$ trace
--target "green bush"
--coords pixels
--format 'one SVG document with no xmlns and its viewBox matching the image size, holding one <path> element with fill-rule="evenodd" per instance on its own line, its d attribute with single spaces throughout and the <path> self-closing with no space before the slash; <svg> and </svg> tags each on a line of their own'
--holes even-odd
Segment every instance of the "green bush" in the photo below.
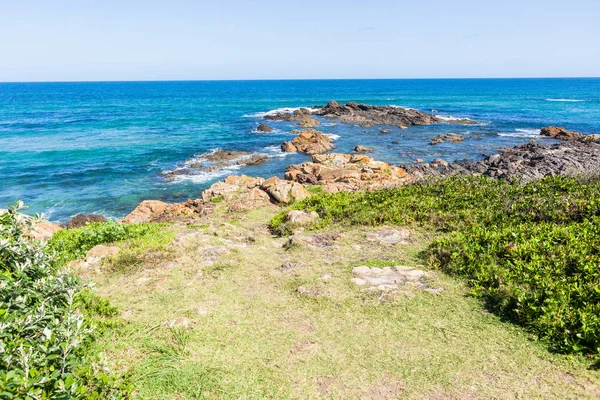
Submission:
<svg viewBox="0 0 600 400">
<path fill-rule="evenodd" d="M 84 257 L 87 252 L 93 247 L 99 244 L 108 243 L 129 239 L 137 238 L 148 235 L 160 233 L 167 224 L 146 223 L 136 224 L 118 224 L 114 222 L 100 223 L 92 223 L 80 228 L 62 230 L 55 233 L 48 243 L 48 249 L 52 250 L 56 252 L 55 262 L 59 264 L 63 264 L 76 259 Z"/>
<path fill-rule="evenodd" d="M 422 226 L 438 231 L 440 236 L 427 250 L 430 263 L 450 273 L 466 277 L 473 288 L 473 294 L 484 299 L 493 311 L 523 325 L 549 341 L 551 347 L 558 351 L 600 354 L 600 183 L 596 180 L 582 181 L 574 178 L 552 177 L 527 183 L 509 182 L 480 177 L 454 178 L 445 180 L 418 183 L 391 190 L 313 196 L 297 204 L 293 208 L 319 212 L 321 218 L 313 227 L 320 227 L 330 223 L 346 225 L 368 225 L 393 224 Z M 272 230 L 285 232 L 284 212 L 271 221 Z"/>
<path fill-rule="evenodd" d="M 127 397 L 127 390 L 118 389 L 115 381 L 98 367 L 86 354 L 93 328 L 80 310 L 81 304 L 80 299 L 84 288 L 76 277 L 65 270 L 56 269 L 52 252 L 46 251 L 43 244 L 25 235 L 31 228 L 32 221 L 17 212 L 24 206 L 19 202 L 0 217 L 0 399 L 57 399 L 78 398 L 82 399 L 119 398 Z"/>
</svg>

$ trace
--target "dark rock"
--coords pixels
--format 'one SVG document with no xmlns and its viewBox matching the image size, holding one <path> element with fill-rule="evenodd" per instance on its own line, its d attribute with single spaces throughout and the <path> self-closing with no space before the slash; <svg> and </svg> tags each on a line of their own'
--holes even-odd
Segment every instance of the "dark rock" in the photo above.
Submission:
<svg viewBox="0 0 600 400">
<path fill-rule="evenodd" d="M 101 215 L 94 215 L 92 214 L 88 215 L 78 214 L 63 226 L 68 229 L 77 228 L 85 226 L 90 223 L 102 222 L 106 222 L 106 218 Z"/>
<path fill-rule="evenodd" d="M 258 125 L 257 130 L 259 132 L 272 132 L 274 129 L 268 125 L 263 123 L 262 123 Z"/>
<path fill-rule="evenodd" d="M 510 148 L 500 149 L 500 154 L 490 156 L 480 161 L 462 161 L 451 163 L 441 169 L 435 168 L 431 165 L 403 165 L 404 170 L 418 179 L 430 177 L 445 177 L 457 175 L 467 175 L 471 174 L 488 176 L 493 178 L 513 180 L 526 180 L 537 179 L 553 175 L 600 175 L 600 143 L 583 143 L 579 141 L 570 141 L 570 142 L 548 145 L 529 143 Z"/>
<path fill-rule="evenodd" d="M 358 153 L 369 153 L 373 150 L 372 149 L 366 146 L 358 145 L 356 147 L 355 145 L 354 151 Z"/>
<path fill-rule="evenodd" d="M 424 113 L 416 110 L 390 106 L 373 106 L 365 104 L 358 104 L 354 102 L 350 102 L 343 105 L 335 101 L 329 101 L 326 106 L 320 108 L 315 114 L 330 118 L 335 118 L 345 123 L 357 123 L 363 127 L 370 127 L 378 125 L 389 125 L 399 127 L 403 129 L 412 125 L 422 125 L 446 123 L 446 121 L 431 114 Z M 453 120 L 449 123 L 457 123 L 461 124 L 474 123 L 474 121 L 468 120 Z M 386 133 L 384 128 L 382 133 Z"/>
</svg>

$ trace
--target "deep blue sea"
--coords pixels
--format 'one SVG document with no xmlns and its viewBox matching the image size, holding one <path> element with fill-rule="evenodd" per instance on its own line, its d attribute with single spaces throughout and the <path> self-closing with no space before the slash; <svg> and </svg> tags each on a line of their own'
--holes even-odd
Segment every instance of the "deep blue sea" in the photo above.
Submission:
<svg viewBox="0 0 600 400">
<path fill-rule="evenodd" d="M 281 154 L 279 144 L 292 138 L 293 123 L 269 122 L 277 130 L 272 133 L 257 133 L 255 129 L 264 113 L 280 108 L 322 105 L 331 99 L 407 107 L 449 117 L 467 117 L 477 121 L 477 125 L 462 126 L 449 124 L 392 129 L 390 134 L 380 135 L 381 127 L 367 128 L 324 120 L 320 130 L 335 136 L 336 151 L 349 152 L 358 143 L 375 149 L 373 157 L 392 163 L 412 162 L 415 158 L 472 159 L 496 152 L 498 146 L 511 146 L 537 138 L 541 127 L 554 124 L 585 133 L 600 133 L 600 79 L 361 80 L 133 82 L 82 83 L 0 83 L 0 208 L 20 198 L 30 206 L 29 213 L 45 212 L 51 221 L 64 221 L 78 213 L 94 213 L 113 218 L 123 217 L 144 199 L 179 201 L 197 197 L 207 186 L 229 174 L 282 175 L 287 164 L 309 160 L 305 154 Z M 219 148 L 269 154 L 269 160 L 261 166 L 233 168 L 167 181 L 162 174 L 180 167 L 184 161 Z M 467 138 L 463 143 L 432 146 L 428 144 L 433 136 L 449 132 L 464 134 Z"/>
</svg>

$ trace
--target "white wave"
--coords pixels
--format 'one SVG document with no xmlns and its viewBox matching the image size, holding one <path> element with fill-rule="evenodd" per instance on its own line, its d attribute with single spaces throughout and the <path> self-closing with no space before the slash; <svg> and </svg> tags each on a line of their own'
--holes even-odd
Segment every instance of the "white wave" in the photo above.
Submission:
<svg viewBox="0 0 600 400">
<path fill-rule="evenodd" d="M 498 133 L 499 136 L 506 137 L 512 137 L 529 138 L 538 137 L 540 134 L 540 129 L 536 129 L 528 128 L 526 129 L 517 129 L 516 128 L 514 132 L 504 132 Z"/>
<path fill-rule="evenodd" d="M 194 183 L 205 183 L 229 175 L 234 171 L 242 167 L 239 165 L 231 165 L 218 170 L 212 171 L 199 172 L 194 174 L 183 174 L 177 175 L 169 182 L 174 183 L 185 181 L 190 181 Z"/>
<path fill-rule="evenodd" d="M 464 120 L 473 121 L 472 119 L 465 117 L 458 117 L 443 115 L 436 115 L 434 116 L 444 121 L 450 122 L 451 121 L 457 121 Z"/>
<path fill-rule="evenodd" d="M 391 104 L 389 105 L 388 106 L 388 107 L 397 108 L 408 110 L 416 110 L 416 109 L 408 107 L 396 105 Z"/>
<path fill-rule="evenodd" d="M 272 145 L 274 146 L 268 146 L 264 148 L 265 151 L 267 155 L 268 156 L 272 158 L 283 158 L 293 153 L 291 153 L 283 152 L 280 147 L 281 146 Z"/>
<path fill-rule="evenodd" d="M 242 117 L 249 118 L 263 118 L 266 116 L 270 116 L 282 113 L 292 113 L 297 110 L 304 108 L 308 110 L 312 113 L 320 110 L 318 108 L 304 107 L 283 107 L 285 108 L 280 108 L 264 112 L 258 112 L 251 114 L 246 114 Z"/>
<path fill-rule="evenodd" d="M 544 100 L 554 102 L 584 102 L 587 100 L 576 99 L 572 99 L 556 98 L 558 99 L 553 98 L 549 98 Z"/>
<path fill-rule="evenodd" d="M 328 137 L 335 141 L 336 140 L 340 138 L 340 135 L 334 134 L 326 134 Z"/>
</svg>

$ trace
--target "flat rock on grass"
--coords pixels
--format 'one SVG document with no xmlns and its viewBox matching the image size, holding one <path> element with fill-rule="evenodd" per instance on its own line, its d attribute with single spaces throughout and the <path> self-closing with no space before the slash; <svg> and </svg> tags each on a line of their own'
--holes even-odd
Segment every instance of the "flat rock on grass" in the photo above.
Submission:
<svg viewBox="0 0 600 400">
<path fill-rule="evenodd" d="M 366 237 L 367 241 L 374 242 L 378 242 L 382 244 L 394 245 L 397 244 L 406 244 L 410 243 L 410 232 L 406 229 L 402 229 L 400 230 L 387 230 L 372 232 L 367 233 Z"/>
<path fill-rule="evenodd" d="M 399 266 L 379 268 L 377 267 L 360 266 L 354 268 L 352 271 L 353 278 L 351 279 L 356 285 L 385 291 L 396 290 L 404 286 L 411 286 L 422 289 L 427 287 L 425 280 L 427 273 L 419 269 L 407 266 Z"/>
<path fill-rule="evenodd" d="M 290 237 L 286 245 L 287 246 L 297 245 L 317 248 L 338 246 L 337 241 L 341 238 L 341 234 L 337 233 L 320 233 L 322 234 L 310 235 L 303 235 L 295 234 Z"/>
</svg>

